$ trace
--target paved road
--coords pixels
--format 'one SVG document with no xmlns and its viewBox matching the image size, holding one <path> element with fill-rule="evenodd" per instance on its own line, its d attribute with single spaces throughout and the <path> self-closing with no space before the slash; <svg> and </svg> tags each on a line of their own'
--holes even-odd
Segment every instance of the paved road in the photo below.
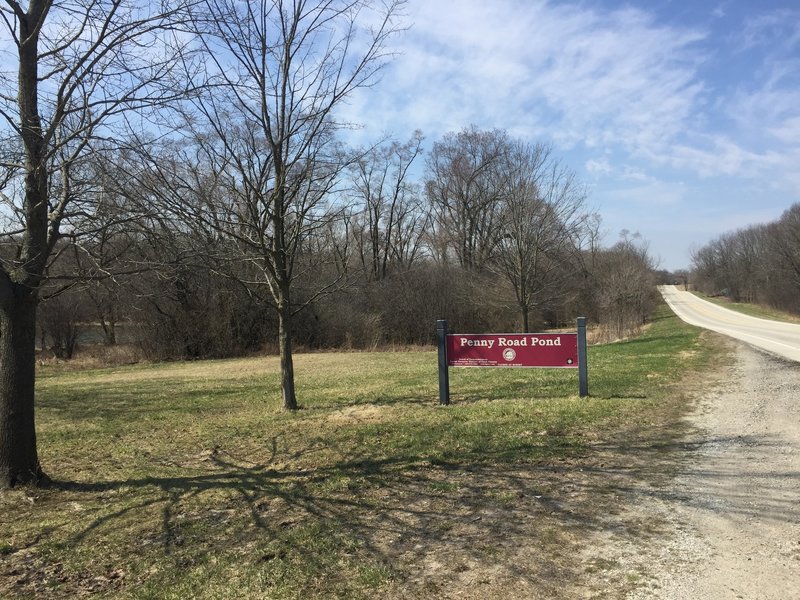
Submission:
<svg viewBox="0 0 800 600">
<path fill-rule="evenodd" d="M 725 308 L 704 300 L 689 292 L 683 291 L 674 286 L 660 286 L 660 292 L 670 307 L 681 319 L 690 324 L 712 330 L 737 339 L 787 359 L 800 362 L 800 325 L 786 323 L 752 317 Z"/>
</svg>

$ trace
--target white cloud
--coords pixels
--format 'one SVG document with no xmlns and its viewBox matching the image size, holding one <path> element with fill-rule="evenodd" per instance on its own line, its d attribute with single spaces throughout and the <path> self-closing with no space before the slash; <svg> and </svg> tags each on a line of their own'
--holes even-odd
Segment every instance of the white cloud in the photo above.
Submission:
<svg viewBox="0 0 800 600">
<path fill-rule="evenodd" d="M 624 165 L 622 172 L 622 179 L 627 181 L 650 182 L 656 181 L 653 177 L 649 175 L 639 168 L 631 165 Z"/>
<path fill-rule="evenodd" d="M 800 43 L 800 11 L 785 8 L 763 13 L 757 14 L 746 21 L 741 38 L 741 50 L 747 50 L 760 46 L 765 47 L 772 51 L 790 51 Z"/>
<path fill-rule="evenodd" d="M 800 154 L 799 149 L 789 150 L 768 149 L 760 152 L 747 149 L 744 145 L 725 135 L 704 135 L 704 142 L 691 145 L 678 144 L 673 147 L 667 163 L 671 168 L 695 173 L 702 178 L 718 178 L 723 177 L 750 184 L 757 182 L 762 194 L 768 191 L 777 192 L 800 200 L 799 189 L 792 182 L 797 181 L 797 177 L 792 175 L 796 170 L 797 158 Z"/>
<path fill-rule="evenodd" d="M 585 162 L 585 168 L 588 173 L 595 175 L 609 175 L 613 170 L 608 158 L 603 157 L 598 159 L 591 159 Z"/>
<path fill-rule="evenodd" d="M 506 0 L 442 0 L 435 2 L 416 0 L 411 5 L 412 29 L 398 41 L 403 55 L 388 68 L 380 86 L 364 92 L 371 98 L 359 114 L 350 114 L 350 119 L 384 123 L 392 130 L 409 131 L 418 127 L 433 136 L 474 123 L 482 127 L 501 127 L 516 135 L 538 139 L 548 137 L 565 149 L 579 144 L 599 149 L 616 143 L 632 149 L 664 145 L 688 124 L 694 107 L 702 100 L 703 87 L 695 77 L 696 67 L 702 57 L 693 46 L 705 36 L 699 31 L 657 26 L 645 12 L 633 8 L 611 13 L 596 12 L 576 5 Z"/>
<path fill-rule="evenodd" d="M 626 212 L 637 211 L 645 211 L 636 215 L 642 225 L 651 225 L 660 221 L 662 217 L 652 212 L 653 207 L 674 206 L 681 205 L 686 198 L 687 190 L 685 184 L 652 179 L 648 179 L 639 184 L 612 189 L 607 192 L 608 199 L 613 201 L 618 208 Z M 646 216 L 649 211 L 650 216 Z"/>
<path fill-rule="evenodd" d="M 797 85 L 800 81 L 800 60 L 773 63 L 762 81 L 750 81 L 740 84 L 738 91 L 733 96 L 726 106 L 726 112 L 740 129 L 758 132 L 777 129 L 800 116 L 800 90 Z"/>
</svg>

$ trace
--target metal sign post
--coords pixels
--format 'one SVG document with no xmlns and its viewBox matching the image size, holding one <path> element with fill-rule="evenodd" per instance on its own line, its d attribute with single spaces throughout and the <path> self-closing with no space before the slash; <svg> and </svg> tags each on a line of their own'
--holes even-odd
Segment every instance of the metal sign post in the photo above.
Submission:
<svg viewBox="0 0 800 600">
<path fill-rule="evenodd" d="M 577 324 L 578 360 L 579 395 L 581 398 L 589 396 L 588 387 L 588 361 L 587 350 L 586 327 L 586 317 L 577 317 Z"/>
<path fill-rule="evenodd" d="M 439 405 L 449 405 L 449 376 L 447 352 L 447 345 L 446 345 L 448 333 L 447 320 L 438 320 L 436 326 L 438 353 L 439 389 Z"/>
</svg>

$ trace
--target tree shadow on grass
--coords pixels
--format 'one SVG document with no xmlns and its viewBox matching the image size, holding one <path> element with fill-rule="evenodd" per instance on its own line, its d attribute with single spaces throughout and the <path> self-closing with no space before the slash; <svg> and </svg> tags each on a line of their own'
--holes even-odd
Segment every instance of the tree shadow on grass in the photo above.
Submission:
<svg viewBox="0 0 800 600">
<path fill-rule="evenodd" d="M 623 534 L 642 544 L 658 533 L 658 523 L 643 529 L 639 521 L 626 522 L 625 507 L 656 498 L 674 505 L 712 511 L 703 497 L 676 493 L 669 481 L 687 470 L 687 460 L 708 445 L 749 444 L 777 448 L 780 442 L 764 437 L 688 440 L 678 431 L 667 430 L 627 439 L 606 441 L 587 448 L 554 439 L 520 445 L 513 451 L 478 450 L 434 456 L 398 452 L 390 457 L 355 457 L 322 467 L 305 469 L 280 466 L 318 449 L 313 440 L 290 457 L 278 456 L 276 439 L 266 446 L 257 464 L 228 453 L 225 448 L 211 448 L 201 466 L 188 469 L 188 475 L 127 478 L 98 482 L 54 482 L 54 488 L 67 499 L 87 501 L 114 496 L 99 516 L 90 518 L 65 537 L 57 531 L 43 532 L 42 537 L 66 549 L 101 543 L 117 522 L 139 522 L 138 534 L 159 541 L 143 551 L 155 562 L 159 556 L 176 558 L 176 565 L 187 565 L 210 546 L 227 553 L 251 543 L 255 549 L 240 559 L 252 569 L 266 569 L 280 562 L 296 564 L 319 550 L 298 544 L 291 532 L 313 523 L 330 525 L 328 532 L 338 540 L 356 540 L 355 557 L 345 553 L 307 568 L 343 570 L 326 574 L 334 580 L 349 573 L 340 563 L 346 559 L 390 568 L 395 585 L 422 596 L 463 584 L 466 572 L 475 581 L 484 579 L 520 595 L 533 591 L 559 594 L 566 582 L 580 582 L 587 566 L 574 558 L 596 532 L 606 529 L 612 516 Z M 798 518 L 797 504 L 778 494 L 766 479 L 762 495 L 769 500 L 755 506 L 745 491 L 725 509 L 734 514 L 788 523 Z M 702 475 L 723 482 L 733 476 L 731 472 L 707 470 Z M 308 571 L 307 580 L 318 582 L 326 573 Z M 800 474 L 787 472 L 777 476 L 797 480 Z M 135 550 L 138 541 L 127 540 Z"/>
<path fill-rule="evenodd" d="M 524 470 L 491 464 L 492 457 L 485 457 L 486 462 L 434 460 L 409 455 L 382 459 L 360 458 L 313 470 L 272 469 L 267 463 L 244 468 L 219 451 L 209 461 L 218 472 L 180 477 L 150 477 L 93 483 L 55 482 L 59 491 L 92 496 L 118 490 L 136 490 L 141 499 L 101 515 L 62 542 L 66 548 L 94 543 L 115 520 L 158 507 L 162 521 L 158 525 L 163 556 L 187 553 L 181 522 L 209 518 L 215 507 L 231 510 L 248 522 L 244 538 L 272 540 L 285 545 L 287 531 L 311 522 L 335 524 L 336 531 L 346 539 L 357 540 L 363 561 L 389 566 L 397 580 L 431 589 L 431 581 L 443 587 L 458 571 L 426 576 L 427 565 L 448 555 L 458 569 L 479 567 L 489 559 L 500 561 L 507 578 L 538 582 L 547 573 L 559 572 L 559 580 L 568 574 L 552 560 L 524 564 L 501 557 L 504 548 L 510 551 L 536 536 L 530 518 L 510 520 L 508 498 L 528 505 L 532 513 L 555 512 L 561 510 Z M 211 526 L 206 533 L 221 547 L 243 543 L 240 523 L 235 538 L 223 528 Z M 286 548 L 264 552 L 263 545 L 258 557 L 285 557 L 293 552 L 314 554 L 314 548 Z M 208 492 L 217 504 L 193 510 Z M 320 574 L 309 574 L 309 580 L 319 578 Z"/>
</svg>

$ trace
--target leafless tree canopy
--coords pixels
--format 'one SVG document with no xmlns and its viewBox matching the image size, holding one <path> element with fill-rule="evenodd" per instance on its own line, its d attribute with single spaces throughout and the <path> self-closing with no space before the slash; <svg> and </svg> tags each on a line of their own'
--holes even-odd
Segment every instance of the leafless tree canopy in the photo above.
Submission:
<svg viewBox="0 0 800 600">
<path fill-rule="evenodd" d="M 381 280 L 396 269 L 409 269 L 422 252 L 423 239 L 429 220 L 422 204 L 420 186 L 414 183 L 410 171 L 421 154 L 423 139 L 421 132 L 417 131 L 410 140 L 402 144 L 396 141 L 370 149 L 354 162 L 350 170 L 350 195 L 354 211 L 352 222 L 355 246 L 362 268 L 370 280 Z"/>
<path fill-rule="evenodd" d="M 454 134 L 447 134 L 443 140 L 435 143 L 428 159 L 426 190 L 436 229 L 436 236 L 442 246 L 437 248 L 440 259 L 447 260 L 452 254 L 459 265 L 466 269 L 482 269 L 487 265 L 500 240 L 504 191 L 501 179 L 502 165 L 508 158 L 510 142 L 506 133 L 498 130 L 484 131 L 471 127 Z"/>
<path fill-rule="evenodd" d="M 585 206 L 585 191 L 572 172 L 553 158 L 551 149 L 540 144 L 530 145 L 519 142 L 510 147 L 503 162 L 501 180 L 504 188 L 500 237 L 493 268 L 509 281 L 521 312 L 523 332 L 529 331 L 529 314 L 532 309 L 553 306 L 563 301 L 570 288 L 567 282 L 578 264 L 585 227 L 591 216 Z"/>
</svg>

